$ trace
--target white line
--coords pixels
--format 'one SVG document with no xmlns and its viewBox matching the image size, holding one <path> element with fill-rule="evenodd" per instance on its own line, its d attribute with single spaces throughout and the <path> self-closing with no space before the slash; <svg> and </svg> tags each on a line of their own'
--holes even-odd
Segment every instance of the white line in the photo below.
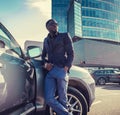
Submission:
<svg viewBox="0 0 120 115">
<path fill-rule="evenodd" d="M 102 102 L 103 101 L 97 101 L 93 103 L 92 106 Z"/>
<path fill-rule="evenodd" d="M 120 95 L 120 93 L 110 93 L 108 94 L 102 94 L 96 95 L 96 97 L 101 96 L 109 96 L 116 95 Z"/>
</svg>

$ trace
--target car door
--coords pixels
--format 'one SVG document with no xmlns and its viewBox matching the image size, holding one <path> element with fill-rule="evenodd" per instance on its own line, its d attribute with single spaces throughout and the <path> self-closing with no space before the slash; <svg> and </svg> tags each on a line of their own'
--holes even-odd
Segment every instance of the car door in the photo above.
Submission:
<svg viewBox="0 0 120 115">
<path fill-rule="evenodd" d="M 39 110 L 44 108 L 45 103 L 43 102 L 45 102 L 44 97 L 44 82 L 45 76 L 47 72 L 44 68 L 43 66 L 43 62 L 41 58 L 41 56 L 40 56 L 36 58 L 32 58 L 31 60 L 34 65 L 36 72 L 36 83 L 37 81 L 36 85 L 37 83 L 36 87 L 37 91 L 36 96 L 36 104 L 37 102 L 36 108 Z M 32 47 L 37 46 L 41 51 L 42 54 L 42 42 L 32 41 L 28 41 L 28 39 L 25 43 L 25 46 L 24 46 L 26 50 L 30 48 L 27 48 L 32 46 L 34 46 Z M 32 52 L 36 52 L 38 51 L 34 51 Z"/>
<path fill-rule="evenodd" d="M 20 105 L 24 104 L 29 101 L 33 99 L 34 97 L 33 82 L 32 82 L 34 78 L 33 74 L 34 70 L 34 69 L 29 61 L 26 61 L 20 47 L 19 46 L 13 38 L 12 36 L 2 24 L 0 24 L 0 40 L 4 42 L 5 46 L 1 48 L 0 49 L 0 112 L 5 111 L 8 109 L 12 109 L 15 107 L 20 107 Z"/>
<path fill-rule="evenodd" d="M 119 83 L 120 81 L 120 71 L 116 70 L 111 70 L 111 74 L 110 79 L 109 77 L 110 82 L 114 82 Z"/>
</svg>

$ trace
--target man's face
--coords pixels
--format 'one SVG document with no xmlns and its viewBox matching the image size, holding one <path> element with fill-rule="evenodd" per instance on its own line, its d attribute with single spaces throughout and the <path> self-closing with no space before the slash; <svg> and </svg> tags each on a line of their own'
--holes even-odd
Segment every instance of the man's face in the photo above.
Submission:
<svg viewBox="0 0 120 115">
<path fill-rule="evenodd" d="M 58 30 L 58 25 L 57 24 L 53 22 L 49 22 L 49 24 L 47 26 L 48 31 L 51 33 L 57 32 Z"/>
</svg>

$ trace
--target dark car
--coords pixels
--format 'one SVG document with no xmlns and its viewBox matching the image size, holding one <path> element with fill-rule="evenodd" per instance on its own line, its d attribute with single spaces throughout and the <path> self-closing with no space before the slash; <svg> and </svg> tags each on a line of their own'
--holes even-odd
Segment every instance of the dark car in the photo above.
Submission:
<svg viewBox="0 0 120 115">
<path fill-rule="evenodd" d="M 120 85 L 120 71 L 119 70 L 111 69 L 104 69 L 102 70 L 96 70 L 91 73 L 91 74 L 95 81 L 96 85 L 105 85 L 105 84 L 110 82 L 115 83 L 119 83 Z"/>
<path fill-rule="evenodd" d="M 44 96 L 44 78 L 46 73 L 43 67 L 41 56 L 42 49 L 40 47 L 31 45 L 27 47 L 27 51 L 25 54 L 22 50 L 18 44 L 8 30 L 0 23 L 0 41 L 2 41 L 5 46 L 0 47 L 0 115 L 35 115 L 38 111 L 40 115 L 44 110 L 44 115 L 53 115 L 54 113 L 52 109 L 48 107 L 45 103 Z M 73 115 L 86 115 L 89 110 L 91 105 L 95 98 L 95 83 L 89 72 L 83 69 L 78 67 L 72 66 L 69 76 L 70 76 L 69 83 L 68 93 L 68 97 L 70 109 L 72 111 Z"/>
</svg>

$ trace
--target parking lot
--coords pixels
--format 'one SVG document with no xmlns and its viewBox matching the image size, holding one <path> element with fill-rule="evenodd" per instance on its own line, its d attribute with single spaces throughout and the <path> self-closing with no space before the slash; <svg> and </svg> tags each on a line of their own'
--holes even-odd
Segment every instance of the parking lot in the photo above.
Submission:
<svg viewBox="0 0 120 115">
<path fill-rule="evenodd" d="M 96 98 L 93 104 L 92 104 L 90 112 L 89 111 L 88 115 L 120 115 L 120 85 L 118 84 L 111 83 L 101 86 L 96 86 L 96 94 L 95 92 Z"/>
</svg>

